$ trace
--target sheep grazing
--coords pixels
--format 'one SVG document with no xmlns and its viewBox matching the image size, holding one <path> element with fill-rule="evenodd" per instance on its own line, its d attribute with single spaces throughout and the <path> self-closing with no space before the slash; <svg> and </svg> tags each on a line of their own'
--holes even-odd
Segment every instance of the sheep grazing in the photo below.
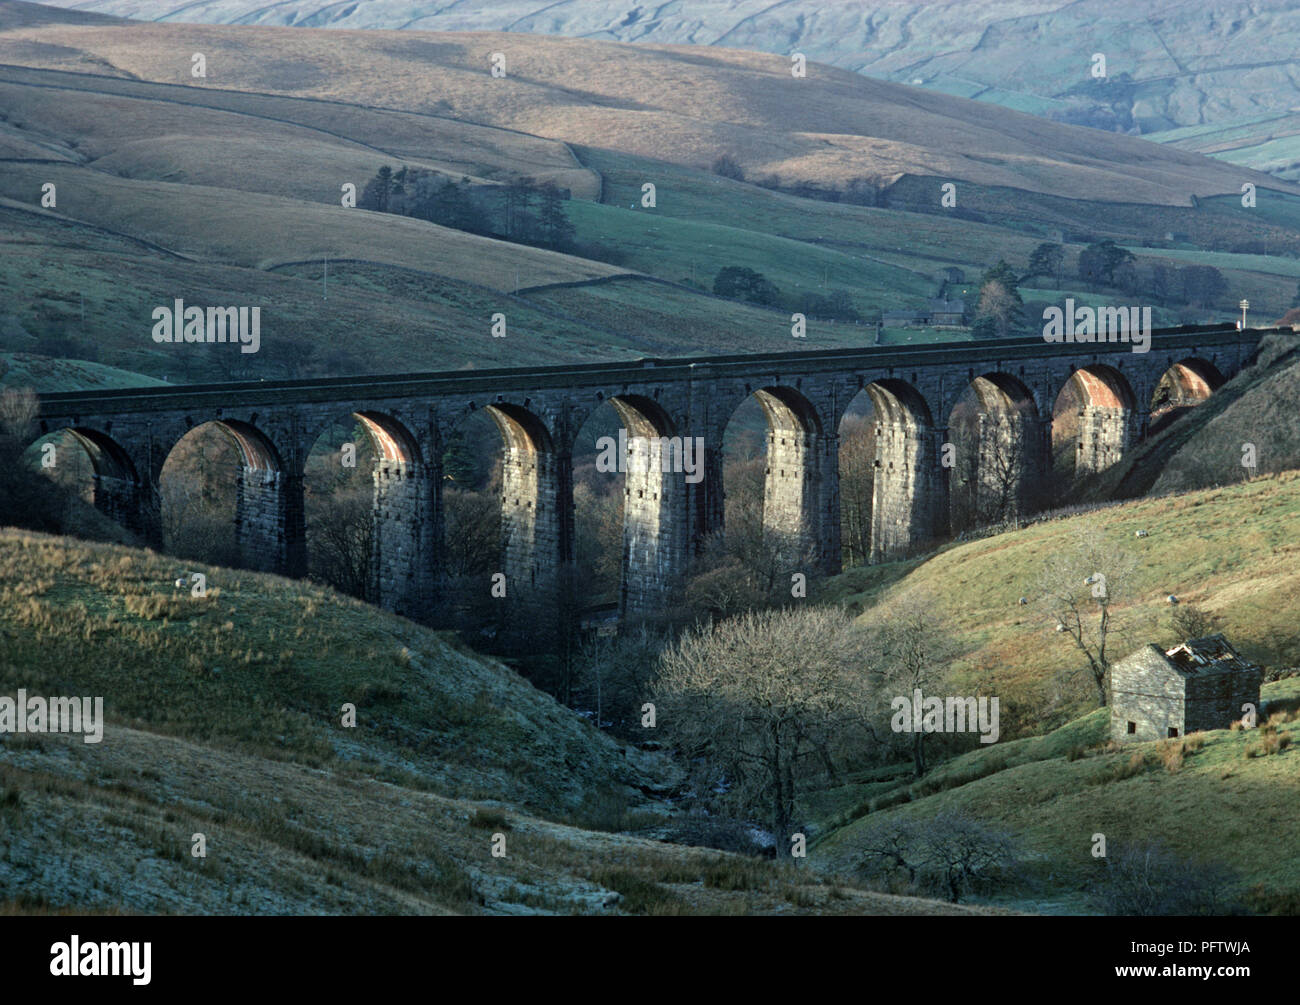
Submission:
<svg viewBox="0 0 1300 1005">
<path fill-rule="evenodd" d="M 1174 605 L 1179 603 L 1178 599 L 1175 595 L 1171 594 L 1167 596 L 1167 604 Z"/>
<path fill-rule="evenodd" d="M 1137 530 L 1135 533 L 1135 537 L 1140 538 L 1144 538 L 1149 536 L 1148 531 L 1144 530 Z"/>
<path fill-rule="evenodd" d="M 1019 598 L 1018 603 L 1020 606 L 1024 606 L 1028 604 L 1028 598 L 1023 596 Z"/>
</svg>

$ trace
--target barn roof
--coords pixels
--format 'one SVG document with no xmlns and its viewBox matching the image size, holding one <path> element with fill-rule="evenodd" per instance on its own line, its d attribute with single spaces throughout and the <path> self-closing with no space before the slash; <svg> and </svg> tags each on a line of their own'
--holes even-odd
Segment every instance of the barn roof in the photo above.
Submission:
<svg viewBox="0 0 1300 1005">
<path fill-rule="evenodd" d="M 1190 640 L 1165 652 L 1165 657 L 1172 666 L 1185 676 L 1199 676 L 1255 669 L 1254 665 L 1242 658 L 1223 634 L 1216 634 L 1202 638 Z"/>
</svg>

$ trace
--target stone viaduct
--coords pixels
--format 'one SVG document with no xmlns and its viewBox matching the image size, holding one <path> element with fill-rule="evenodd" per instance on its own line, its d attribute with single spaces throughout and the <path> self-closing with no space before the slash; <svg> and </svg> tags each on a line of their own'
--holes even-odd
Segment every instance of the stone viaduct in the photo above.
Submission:
<svg viewBox="0 0 1300 1005">
<path fill-rule="evenodd" d="M 838 428 L 852 401 L 865 390 L 874 408 L 877 437 L 871 543 L 873 562 L 901 556 L 948 531 L 948 475 L 942 456 L 952 409 L 969 386 L 979 395 L 981 455 L 1001 442 L 1017 444 L 1023 483 L 1041 475 L 1049 455 L 1054 402 L 1072 380 L 1082 404 L 1076 470 L 1097 471 L 1113 463 L 1148 430 L 1153 392 L 1169 372 L 1176 397 L 1205 395 L 1244 367 L 1265 331 L 1227 326 L 1156 330 L 1148 353 L 1134 353 L 1128 343 L 1056 344 L 1024 339 L 507 369 L 57 393 L 42 396 L 38 420 L 41 435 L 68 429 L 92 457 L 95 505 L 156 547 L 160 542 L 159 479 L 169 452 L 190 429 L 215 421 L 242 451 L 235 521 L 240 547 L 247 565 L 297 578 L 306 571 L 303 477 L 306 458 L 325 428 L 351 414 L 363 423 L 375 445 L 371 594 L 379 605 L 418 620 L 437 621 L 440 608 L 442 445 L 468 415 L 485 410 L 502 433 L 502 573 L 513 596 L 544 605 L 554 602 L 564 570 L 575 554 L 571 453 L 580 428 L 598 407 L 612 404 L 648 464 L 632 466 L 626 476 L 621 610 L 635 616 L 667 608 L 693 555 L 723 526 L 722 443 L 727 422 L 745 398 L 756 395 L 768 421 L 764 522 L 811 576 L 840 570 Z M 693 481 L 673 465 L 673 437 L 701 438 L 703 476 Z"/>
</svg>

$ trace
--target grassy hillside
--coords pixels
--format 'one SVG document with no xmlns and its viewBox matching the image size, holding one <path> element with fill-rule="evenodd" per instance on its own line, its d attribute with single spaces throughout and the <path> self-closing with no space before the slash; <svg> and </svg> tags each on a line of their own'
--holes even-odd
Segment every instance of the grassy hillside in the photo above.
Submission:
<svg viewBox="0 0 1300 1005">
<path fill-rule="evenodd" d="M 81 71 L 88 58 L 114 75 L 167 83 L 191 83 L 189 54 L 203 52 L 212 69 L 196 86 L 286 94 L 453 117 L 542 136 L 704 167 L 728 151 L 750 172 L 831 181 L 866 175 L 890 180 L 906 174 L 962 178 L 982 185 L 1006 185 L 1043 192 L 1069 191 L 1080 197 L 1186 206 L 1190 196 L 1238 191 L 1242 181 L 1269 177 L 1115 133 L 1076 130 L 1007 109 L 865 78 L 850 72 L 816 64 L 805 79 L 793 79 L 787 58 L 728 49 L 679 46 L 629 46 L 588 40 L 492 33 L 316 32 L 286 29 L 124 22 L 111 28 L 51 16 L 34 28 L 6 3 L 0 62 Z M 488 73 L 494 51 L 506 56 L 506 77 Z"/>
<path fill-rule="evenodd" d="M 1300 628 L 1296 626 L 1294 598 L 1300 593 L 1300 540 L 1295 533 L 1300 516 L 1300 473 L 1294 471 L 1209 490 L 1124 503 L 976 541 L 946 546 L 929 559 L 854 569 L 825 583 L 820 598 L 863 605 L 882 604 L 884 614 L 908 592 L 919 588 L 932 594 L 948 619 L 959 656 L 953 663 L 955 694 L 981 693 L 1001 695 L 1002 735 L 1012 737 L 1053 728 L 1086 711 L 1095 700 L 1077 680 L 1072 684 L 1062 676 L 1080 664 L 1070 643 L 1039 610 L 1020 604 L 1045 556 L 1064 549 L 1080 524 L 1098 525 L 1117 550 L 1131 552 L 1137 561 L 1130 601 L 1116 605 L 1111 652 L 1125 655 L 1150 641 L 1173 644 L 1177 640 L 1169 623 L 1169 593 L 1223 618 L 1223 630 L 1243 652 L 1273 671 L 1300 666 Z"/>
<path fill-rule="evenodd" d="M 482 0 L 472 5 L 385 0 L 343 5 L 326 0 L 268 5 L 257 0 L 212 0 L 198 5 L 177 0 L 56 0 L 60 5 L 148 19 L 360 29 L 503 30 L 658 44 L 716 45 L 776 53 L 804 52 L 811 59 L 878 77 L 1043 115 L 1110 128 L 1169 130 L 1173 143 L 1202 135 L 1236 141 L 1224 158 L 1271 171 L 1275 157 L 1249 144 L 1250 126 L 1265 121 L 1287 141 L 1294 139 L 1296 122 L 1278 123 L 1296 101 L 1295 83 L 1287 72 L 1298 29 L 1294 11 L 1284 2 L 1208 5 L 1192 0 L 1168 2 L 1137 17 L 1123 0 L 1094 0 L 1088 3 L 968 0 L 939 4 L 905 0 L 884 5 L 866 0 L 790 0 L 775 7 L 760 0 L 722 0 L 633 8 L 617 0 L 563 0 L 530 4 L 509 0 Z M 1099 51 L 1107 54 L 1107 81 L 1091 81 L 1088 54 Z M 1081 57 L 1081 39 L 1091 48 Z"/>
<path fill-rule="evenodd" d="M 1300 738 L 1300 634 L 1295 625 L 1295 598 L 1300 595 L 1300 472 L 1292 471 L 1205 491 L 1129 502 L 942 549 L 928 558 L 852 570 L 825 585 L 822 599 L 878 607 L 873 616 L 885 617 L 915 591 L 924 591 L 946 619 L 957 654 L 942 693 L 1000 696 L 1001 738 L 995 745 L 961 744 L 917 782 L 907 764 L 867 770 L 805 800 L 804 810 L 821 828 L 813 862 L 855 876 L 872 829 L 900 819 L 924 820 L 943 812 L 962 811 L 1017 836 L 1027 857 L 1023 874 L 996 902 L 1034 911 L 1075 913 L 1090 910 L 1086 895 L 1099 878 L 1092 836 L 1102 832 L 1111 847 L 1160 841 L 1184 859 L 1223 862 L 1237 872 L 1252 910 L 1293 914 L 1300 899 L 1300 861 L 1287 850 L 1300 820 L 1296 741 Z M 1264 684 L 1261 725 L 1270 719 L 1281 748 L 1257 731 L 1214 731 L 1180 739 L 1117 748 L 1109 744 L 1109 712 L 1065 674 L 1082 663 L 1071 644 L 1035 606 L 1020 606 L 1045 556 L 1067 549 L 1073 533 L 1084 524 L 1099 528 L 1112 547 L 1134 555 L 1136 566 L 1129 598 L 1113 607 L 1111 653 L 1116 659 L 1151 641 L 1166 646 L 1182 640 L 1169 623 L 1171 594 L 1220 618 L 1220 630 L 1267 671 Z"/>
<path fill-rule="evenodd" d="M 24 353 L 0 353 L 0 386 L 31 387 L 44 391 L 60 391 L 161 385 L 165 382 L 146 376 L 92 362 L 72 359 L 56 359 Z"/>
<path fill-rule="evenodd" d="M 1160 839 L 1173 851 L 1194 861 L 1224 861 L 1237 871 L 1246 890 L 1259 886 L 1252 905 L 1257 910 L 1293 913 L 1300 898 L 1300 859 L 1290 852 L 1293 834 L 1300 825 L 1300 750 L 1294 743 L 1300 739 L 1300 678 L 1265 685 L 1262 723 L 1274 714 L 1277 733 L 1290 739 L 1289 747 L 1264 755 L 1259 731 L 1216 730 L 1176 740 L 1111 747 L 1108 711 L 1099 709 L 1044 736 L 996 744 L 952 759 L 915 784 L 907 776 L 839 792 L 845 808 L 812 853 L 814 861 L 852 874 L 861 857 L 865 835 L 894 819 L 926 819 L 938 813 L 961 810 L 1017 835 L 1030 858 L 1027 878 L 1045 883 L 1046 894 L 1021 889 L 1017 905 L 1050 912 L 1087 910 L 1084 898 L 1102 866 L 1091 854 L 1095 834 L 1104 834 L 1110 848 Z"/>
<path fill-rule="evenodd" d="M 486 73 L 487 53 L 520 44 L 519 36 L 320 32 L 127 23 L 1 0 L 0 13 L 0 148 L 10 157 L 0 168 L 0 350 L 80 359 L 175 382 L 308 376 L 857 345 L 875 338 L 869 327 L 812 320 L 805 341 L 789 338 L 789 314 L 801 297 L 844 294 L 861 315 L 921 304 L 940 293 L 939 269 L 958 265 L 970 283 L 1001 257 L 1022 270 L 1040 240 L 1063 241 L 1067 276 L 1087 240 L 1107 235 L 1132 243 L 1141 263 L 1217 264 L 1231 285 L 1218 310 L 1169 307 L 1159 321 L 1221 320 L 1240 296 L 1277 317 L 1291 304 L 1296 276 L 1284 253 L 1300 250 L 1300 196 L 1262 188 L 1258 210 L 1234 207 L 1230 195 L 1192 207 L 1191 196 L 1239 190 L 1241 172 L 1111 135 L 1073 129 L 825 69 L 796 82 L 776 58 L 728 50 L 685 51 L 540 38 L 502 79 Z M 342 184 L 363 185 L 384 164 L 429 170 L 491 186 L 525 176 L 570 190 L 565 208 L 584 258 L 475 236 L 410 218 L 341 207 Z M 213 346 L 158 347 L 149 337 L 152 309 L 179 296 L 192 304 L 261 305 L 263 349 L 252 357 Z M 865 178 L 887 205 L 868 207 L 802 197 L 717 176 L 709 166 L 724 151 L 767 185 L 811 185 L 804 195 Z M 707 296 L 726 265 L 761 271 L 787 299 L 779 311 Z M 888 330 L 882 341 L 898 344 L 966 337 L 964 332 Z M 935 209 L 940 177 L 957 179 L 958 210 Z M 196 78 L 174 60 L 199 50 L 210 62 L 208 77 Z M 497 312 L 509 319 L 506 340 L 486 334 Z M 1224 254 L 1262 240 L 1274 256 Z M 646 181 L 658 187 L 655 208 L 639 206 Z M 46 183 L 57 185 L 57 205 L 38 205 Z M 1035 299 L 1060 299 L 1038 276 Z"/>
<path fill-rule="evenodd" d="M 662 823 L 668 805 L 645 795 L 672 779 L 658 763 L 613 741 L 499 664 L 460 648 L 440 635 L 309 584 L 174 561 L 151 553 L 8 530 L 0 532 L 0 694 L 102 695 L 107 723 L 101 744 L 59 735 L 7 734 L 0 738 L 0 913 L 65 910 L 161 913 L 980 913 L 927 901 L 878 895 L 809 873 L 614 832 Z M 207 596 L 197 599 L 172 581 L 195 570 L 207 575 Z M 340 725 L 344 702 L 356 705 L 356 728 Z M 195 833 L 207 839 L 206 859 L 190 855 Z M 491 856 L 493 834 L 506 835 L 506 856 Z"/>
<path fill-rule="evenodd" d="M 1300 432 L 1293 423 L 1278 421 L 1300 392 L 1300 338 L 1280 334 L 1266 339 L 1261 345 L 1257 360 L 1199 405 L 1185 412 L 1178 420 L 1142 442 L 1113 467 L 1081 488 L 1081 496 L 1090 499 L 1133 498 L 1149 493 L 1163 494 L 1205 485 L 1238 482 L 1253 473 L 1277 473 L 1300 465 Z M 1242 466 L 1244 445 L 1254 446 L 1256 467 L 1252 473 Z"/>
</svg>

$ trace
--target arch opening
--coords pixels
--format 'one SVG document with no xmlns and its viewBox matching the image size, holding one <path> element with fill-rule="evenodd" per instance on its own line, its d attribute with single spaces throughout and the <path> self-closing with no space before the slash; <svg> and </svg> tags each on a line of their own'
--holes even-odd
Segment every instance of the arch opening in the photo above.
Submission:
<svg viewBox="0 0 1300 1005">
<path fill-rule="evenodd" d="M 697 469 L 703 460 L 692 445 L 681 439 L 671 418 L 655 400 L 638 395 L 615 395 L 604 400 L 590 413 L 577 431 L 572 452 L 574 519 L 574 595 L 586 621 L 592 623 L 617 617 L 640 618 L 662 615 L 682 580 L 688 556 L 685 538 L 685 481 L 689 468 Z"/>
<path fill-rule="evenodd" d="M 50 430 L 42 423 L 41 435 L 22 451 L 20 463 L 43 478 L 31 485 L 30 498 L 11 500 L 23 512 L 14 514 L 32 525 L 33 519 L 50 532 L 114 538 L 128 542 L 138 535 L 152 541 L 148 531 L 157 521 L 152 519 L 151 498 L 126 450 L 106 433 L 84 427 L 63 427 Z"/>
<path fill-rule="evenodd" d="M 414 435 L 395 417 L 374 411 L 355 411 L 339 417 L 321 429 L 309 449 L 304 467 L 303 490 L 306 571 L 310 578 L 405 616 L 423 618 L 431 601 L 434 557 L 432 553 L 433 486 Z"/>
<path fill-rule="evenodd" d="M 961 533 L 977 527 L 1001 524 L 1016 519 L 1046 503 L 1046 487 L 1041 479 L 1045 453 L 1044 434 L 1032 394 L 1019 379 L 1006 373 L 992 372 L 975 377 L 956 401 L 948 421 L 950 456 L 942 459 L 949 481 L 949 520 L 951 533 Z"/>
<path fill-rule="evenodd" d="M 752 390 L 730 415 L 723 432 L 724 463 L 721 474 L 723 506 L 721 540 L 712 541 L 705 564 L 708 608 L 722 610 L 787 596 L 792 572 L 811 576 L 827 571 L 832 562 L 838 570 L 839 545 L 838 518 L 828 485 L 833 465 L 827 457 L 830 444 L 816 409 L 797 389 L 783 386 L 767 386 Z"/>
<path fill-rule="evenodd" d="M 1065 486 L 1076 478 L 1104 471 L 1121 458 L 1135 438 L 1136 397 L 1127 379 L 1117 369 L 1101 364 L 1094 364 L 1073 371 L 1058 393 L 1053 406 L 1051 442 L 1051 468 L 1058 485 Z"/>
<path fill-rule="evenodd" d="M 1190 409 L 1204 402 L 1225 383 L 1225 378 L 1211 362 L 1194 358 L 1187 358 L 1174 363 L 1167 369 L 1156 386 L 1150 404 L 1150 424 L 1147 435 L 1156 433 Z"/>
<path fill-rule="evenodd" d="M 287 571 L 285 558 L 286 512 L 280 455 L 267 436 L 253 425 L 237 420 L 212 420 L 195 425 L 171 447 L 162 465 L 159 486 L 162 547 L 170 554 L 212 564 L 281 572 Z"/>
<path fill-rule="evenodd" d="M 556 631 L 558 587 L 572 552 L 572 515 L 569 503 L 571 471 L 559 462 L 551 433 L 542 419 L 527 408 L 512 403 L 496 402 L 481 408 L 470 407 L 447 434 L 443 452 L 441 564 L 444 592 L 450 599 L 445 614 L 462 629 L 476 630 L 508 647 Z"/>
<path fill-rule="evenodd" d="M 840 515 L 841 564 L 845 568 L 869 563 L 871 553 L 873 496 L 877 450 L 877 413 L 870 390 L 864 388 L 853 397 L 841 418 L 838 428 L 838 460 Z"/>
<path fill-rule="evenodd" d="M 947 529 L 946 482 L 939 472 L 934 419 L 923 395 L 912 384 L 894 377 L 872 382 L 865 387 L 875 415 L 870 548 L 870 562 L 881 562 L 903 557 L 940 536 Z"/>
</svg>

